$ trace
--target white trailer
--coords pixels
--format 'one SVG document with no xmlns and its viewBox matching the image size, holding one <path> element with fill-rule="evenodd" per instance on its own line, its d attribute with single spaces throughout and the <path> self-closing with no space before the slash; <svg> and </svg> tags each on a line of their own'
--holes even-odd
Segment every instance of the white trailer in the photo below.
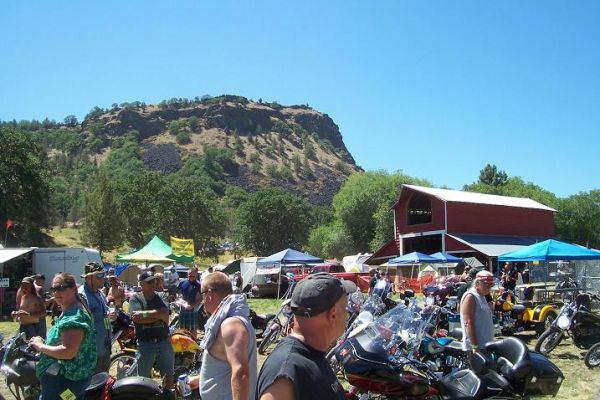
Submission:
<svg viewBox="0 0 600 400">
<path fill-rule="evenodd" d="M 0 273 L 3 278 L 12 278 L 12 280 L 19 280 L 19 282 L 10 282 L 9 287 L 18 287 L 20 280 L 29 273 L 34 274 L 40 273 L 46 275 L 45 287 L 46 291 L 50 288 L 53 278 L 57 273 L 66 272 L 73 274 L 79 284 L 83 283 L 83 279 L 80 276 L 83 272 L 84 265 L 93 261 L 103 265 L 99 252 L 97 250 L 86 248 L 11 248 L 0 249 Z M 18 271 L 13 270 L 9 277 L 5 273 L 5 265 L 10 263 L 19 263 L 20 267 Z M 29 261 L 24 262 L 21 260 L 31 260 L 29 266 Z"/>
</svg>

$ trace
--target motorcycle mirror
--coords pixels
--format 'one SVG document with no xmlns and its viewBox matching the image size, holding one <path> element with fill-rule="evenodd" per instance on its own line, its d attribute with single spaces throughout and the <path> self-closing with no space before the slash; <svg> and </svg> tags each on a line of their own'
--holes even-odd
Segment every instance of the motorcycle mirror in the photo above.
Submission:
<svg viewBox="0 0 600 400">
<path fill-rule="evenodd" d="M 373 321 L 374 319 L 373 315 L 368 311 L 361 311 L 357 318 L 357 323 L 360 324 L 367 324 Z"/>
<path fill-rule="evenodd" d="M 356 304 L 360 304 L 362 301 L 362 293 L 361 293 L 358 291 L 351 294 L 349 299 L 352 303 Z"/>
</svg>

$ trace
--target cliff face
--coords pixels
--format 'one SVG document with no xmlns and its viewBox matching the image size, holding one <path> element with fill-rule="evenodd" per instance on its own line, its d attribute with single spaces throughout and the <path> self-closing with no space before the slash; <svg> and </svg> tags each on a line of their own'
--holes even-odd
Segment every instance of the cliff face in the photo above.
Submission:
<svg viewBox="0 0 600 400">
<path fill-rule="evenodd" d="M 276 103 L 255 102 L 238 96 L 221 96 L 192 101 L 186 100 L 163 102 L 158 105 L 137 104 L 120 107 L 88 117 L 82 124 L 84 139 L 100 138 L 107 143 L 134 130 L 139 131 L 139 138 L 145 150 L 142 159 L 150 169 L 156 169 L 166 173 L 172 172 L 180 167 L 182 159 L 191 154 L 201 154 L 206 144 L 235 150 L 236 162 L 239 166 L 236 173 L 228 177 L 228 182 L 252 191 L 267 185 L 283 187 L 318 204 L 329 204 L 332 198 L 348 175 L 360 170 L 344 144 L 339 128 L 329 116 L 316 111 L 307 106 L 283 106 Z"/>
</svg>

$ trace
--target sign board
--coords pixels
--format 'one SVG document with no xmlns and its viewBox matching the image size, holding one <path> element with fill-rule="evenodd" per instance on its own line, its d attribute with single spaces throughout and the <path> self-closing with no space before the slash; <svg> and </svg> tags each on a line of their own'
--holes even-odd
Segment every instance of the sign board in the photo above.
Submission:
<svg viewBox="0 0 600 400">
<path fill-rule="evenodd" d="M 8 288 L 9 286 L 9 278 L 0 278 L 0 288 Z"/>
</svg>

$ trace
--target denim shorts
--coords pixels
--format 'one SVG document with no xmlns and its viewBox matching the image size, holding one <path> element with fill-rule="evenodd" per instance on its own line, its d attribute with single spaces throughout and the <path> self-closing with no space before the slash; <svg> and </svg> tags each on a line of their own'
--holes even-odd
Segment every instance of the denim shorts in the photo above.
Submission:
<svg viewBox="0 0 600 400">
<path fill-rule="evenodd" d="M 155 361 L 160 372 L 161 376 L 174 376 L 174 351 L 169 338 L 156 342 L 150 342 L 138 341 L 136 357 L 138 361 L 138 372 L 140 376 L 151 377 L 151 370 L 155 363 Z"/>
<path fill-rule="evenodd" d="M 61 399 L 60 395 L 67 390 L 69 390 L 75 395 L 77 400 L 83 400 L 85 397 L 85 390 L 91 382 L 91 377 L 77 381 L 73 381 L 66 378 L 59 374 L 55 376 L 44 373 L 39 378 L 41 389 L 41 395 L 39 400 L 52 400 Z"/>
</svg>

